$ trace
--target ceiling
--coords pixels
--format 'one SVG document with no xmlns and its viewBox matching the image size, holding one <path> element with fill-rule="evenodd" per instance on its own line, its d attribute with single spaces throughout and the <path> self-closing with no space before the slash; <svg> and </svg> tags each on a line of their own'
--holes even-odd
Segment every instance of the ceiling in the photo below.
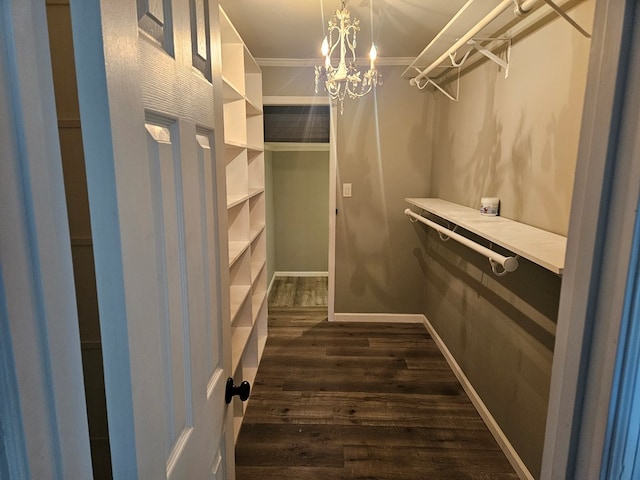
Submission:
<svg viewBox="0 0 640 480">
<path fill-rule="evenodd" d="M 326 23 L 341 3 L 337 0 L 219 0 L 222 6 L 254 57 L 258 59 L 316 59 L 321 56 L 320 45 L 326 33 Z M 361 30 L 358 35 L 357 56 L 366 58 L 372 41 L 370 5 L 373 1 L 373 37 L 381 63 L 387 58 L 415 58 L 438 32 L 464 4 L 466 0 L 348 0 L 347 5 L 352 17 L 359 18 Z M 324 24 L 321 16 L 324 9 Z"/>
</svg>

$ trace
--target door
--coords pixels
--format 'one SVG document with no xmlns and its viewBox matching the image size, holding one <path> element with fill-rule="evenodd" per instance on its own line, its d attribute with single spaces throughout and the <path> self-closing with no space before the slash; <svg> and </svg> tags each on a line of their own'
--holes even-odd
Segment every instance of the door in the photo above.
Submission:
<svg viewBox="0 0 640 480">
<path fill-rule="evenodd" d="M 95 258 L 113 478 L 168 479 L 198 478 L 233 479 L 233 437 L 232 414 L 224 402 L 225 383 L 230 370 L 229 323 L 222 316 L 228 309 L 228 299 L 221 293 L 226 280 L 220 261 L 227 257 L 226 243 L 218 238 L 219 204 L 226 207 L 224 181 L 215 160 L 216 97 L 221 96 L 211 82 L 216 58 L 211 48 L 220 44 L 211 35 L 217 22 L 218 6 L 205 0 L 178 1 L 162 0 L 103 0 L 99 2 L 72 2 L 71 7 L 80 107 Z"/>
<path fill-rule="evenodd" d="M 8 1 L 0 2 L 0 479 L 89 479 L 92 474 L 81 360 L 80 344 L 60 150 L 56 128 L 56 117 L 44 2 Z"/>
</svg>

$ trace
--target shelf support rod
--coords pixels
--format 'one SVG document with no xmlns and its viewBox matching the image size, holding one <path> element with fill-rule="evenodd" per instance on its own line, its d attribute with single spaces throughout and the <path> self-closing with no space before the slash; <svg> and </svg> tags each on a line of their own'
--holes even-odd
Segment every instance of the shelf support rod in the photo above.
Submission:
<svg viewBox="0 0 640 480">
<path fill-rule="evenodd" d="M 490 60 L 497 64 L 505 70 L 505 78 L 508 78 L 511 44 L 511 39 L 495 39 L 498 40 L 503 40 L 509 42 L 507 49 L 507 60 L 504 60 L 494 53 L 487 48 L 477 42 L 473 38 L 467 43 L 473 46 L 477 51 L 486 57 Z"/>
<path fill-rule="evenodd" d="M 557 13 L 569 23 L 584 36 L 587 38 L 591 38 L 591 35 L 585 30 L 564 11 L 564 10 L 551 0 L 543 0 L 547 4 Z"/>
<path fill-rule="evenodd" d="M 498 276 L 502 276 L 509 272 L 515 271 L 518 267 L 518 257 L 507 257 L 498 253 L 463 236 L 418 214 L 408 208 L 403 212 L 410 217 L 410 221 L 418 221 L 434 229 L 439 233 L 447 236 L 488 258 L 493 272 Z M 497 271 L 497 266 L 500 266 L 504 269 L 501 271 Z"/>
</svg>

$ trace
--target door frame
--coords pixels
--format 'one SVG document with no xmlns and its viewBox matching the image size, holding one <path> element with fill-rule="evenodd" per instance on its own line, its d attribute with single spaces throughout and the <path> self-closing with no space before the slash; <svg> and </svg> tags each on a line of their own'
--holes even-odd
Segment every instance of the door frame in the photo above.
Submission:
<svg viewBox="0 0 640 480">
<path fill-rule="evenodd" d="M 328 321 L 333 321 L 335 312 L 335 254 L 336 232 L 336 200 L 337 156 L 337 133 L 335 113 L 328 96 L 263 96 L 263 106 L 281 106 L 292 105 L 290 106 L 326 105 L 330 106 L 329 164 L 329 226 L 328 271 Z"/>
<path fill-rule="evenodd" d="M 0 332 L 3 359 L 0 363 L 0 388 L 3 400 L 0 412 L 7 457 L 0 459 L 0 472 L 12 478 L 93 478 L 90 449 L 71 252 L 49 47 L 45 1 L 9 0 L 0 4 L 0 120 L 0 250 L 2 257 L 0 268 Z"/>
<path fill-rule="evenodd" d="M 569 228 L 565 271 L 561 293 L 542 468 L 542 479 L 568 478 L 599 479 L 603 460 L 606 456 L 606 436 L 612 391 L 621 325 L 626 299 L 627 280 L 633 248 L 636 212 L 640 190 L 637 180 L 640 176 L 638 132 L 637 120 L 640 109 L 640 96 L 634 88 L 640 77 L 640 42 L 638 38 L 640 26 L 636 17 L 635 36 L 632 44 L 634 0 L 597 0 L 585 100 Z"/>
</svg>

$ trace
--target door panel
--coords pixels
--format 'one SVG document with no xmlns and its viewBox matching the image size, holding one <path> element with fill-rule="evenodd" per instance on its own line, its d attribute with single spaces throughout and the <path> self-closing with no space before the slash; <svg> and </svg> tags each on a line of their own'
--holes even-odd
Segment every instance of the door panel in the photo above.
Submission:
<svg viewBox="0 0 640 480">
<path fill-rule="evenodd" d="M 185 429 L 192 421 L 189 372 L 190 368 L 189 344 L 185 345 L 186 334 L 189 330 L 189 312 L 185 297 L 186 285 L 181 280 L 187 276 L 184 245 L 184 209 L 182 208 L 181 163 L 172 141 L 172 130 L 175 131 L 175 126 L 166 121 L 167 125 L 145 123 L 148 135 L 149 168 L 150 172 L 156 249 L 158 269 L 158 289 L 161 293 L 159 309 L 159 332 L 164 382 L 162 399 L 164 406 L 165 430 L 165 449 L 169 458 L 179 438 L 186 435 Z"/>
<path fill-rule="evenodd" d="M 216 19 L 202 16 L 219 11 L 205 1 L 103 0 L 100 6 L 73 4 L 72 12 L 83 136 L 85 146 L 104 357 L 106 386 L 114 478 L 213 478 L 221 480 L 233 478 L 232 444 L 232 413 L 224 402 L 224 389 L 230 366 L 228 322 L 224 322 L 224 282 L 220 259 L 226 257 L 225 238 L 219 238 L 218 198 L 225 198 L 214 152 L 214 89 L 212 79 L 209 27 Z M 105 56 L 96 55 L 96 45 Z"/>
</svg>

